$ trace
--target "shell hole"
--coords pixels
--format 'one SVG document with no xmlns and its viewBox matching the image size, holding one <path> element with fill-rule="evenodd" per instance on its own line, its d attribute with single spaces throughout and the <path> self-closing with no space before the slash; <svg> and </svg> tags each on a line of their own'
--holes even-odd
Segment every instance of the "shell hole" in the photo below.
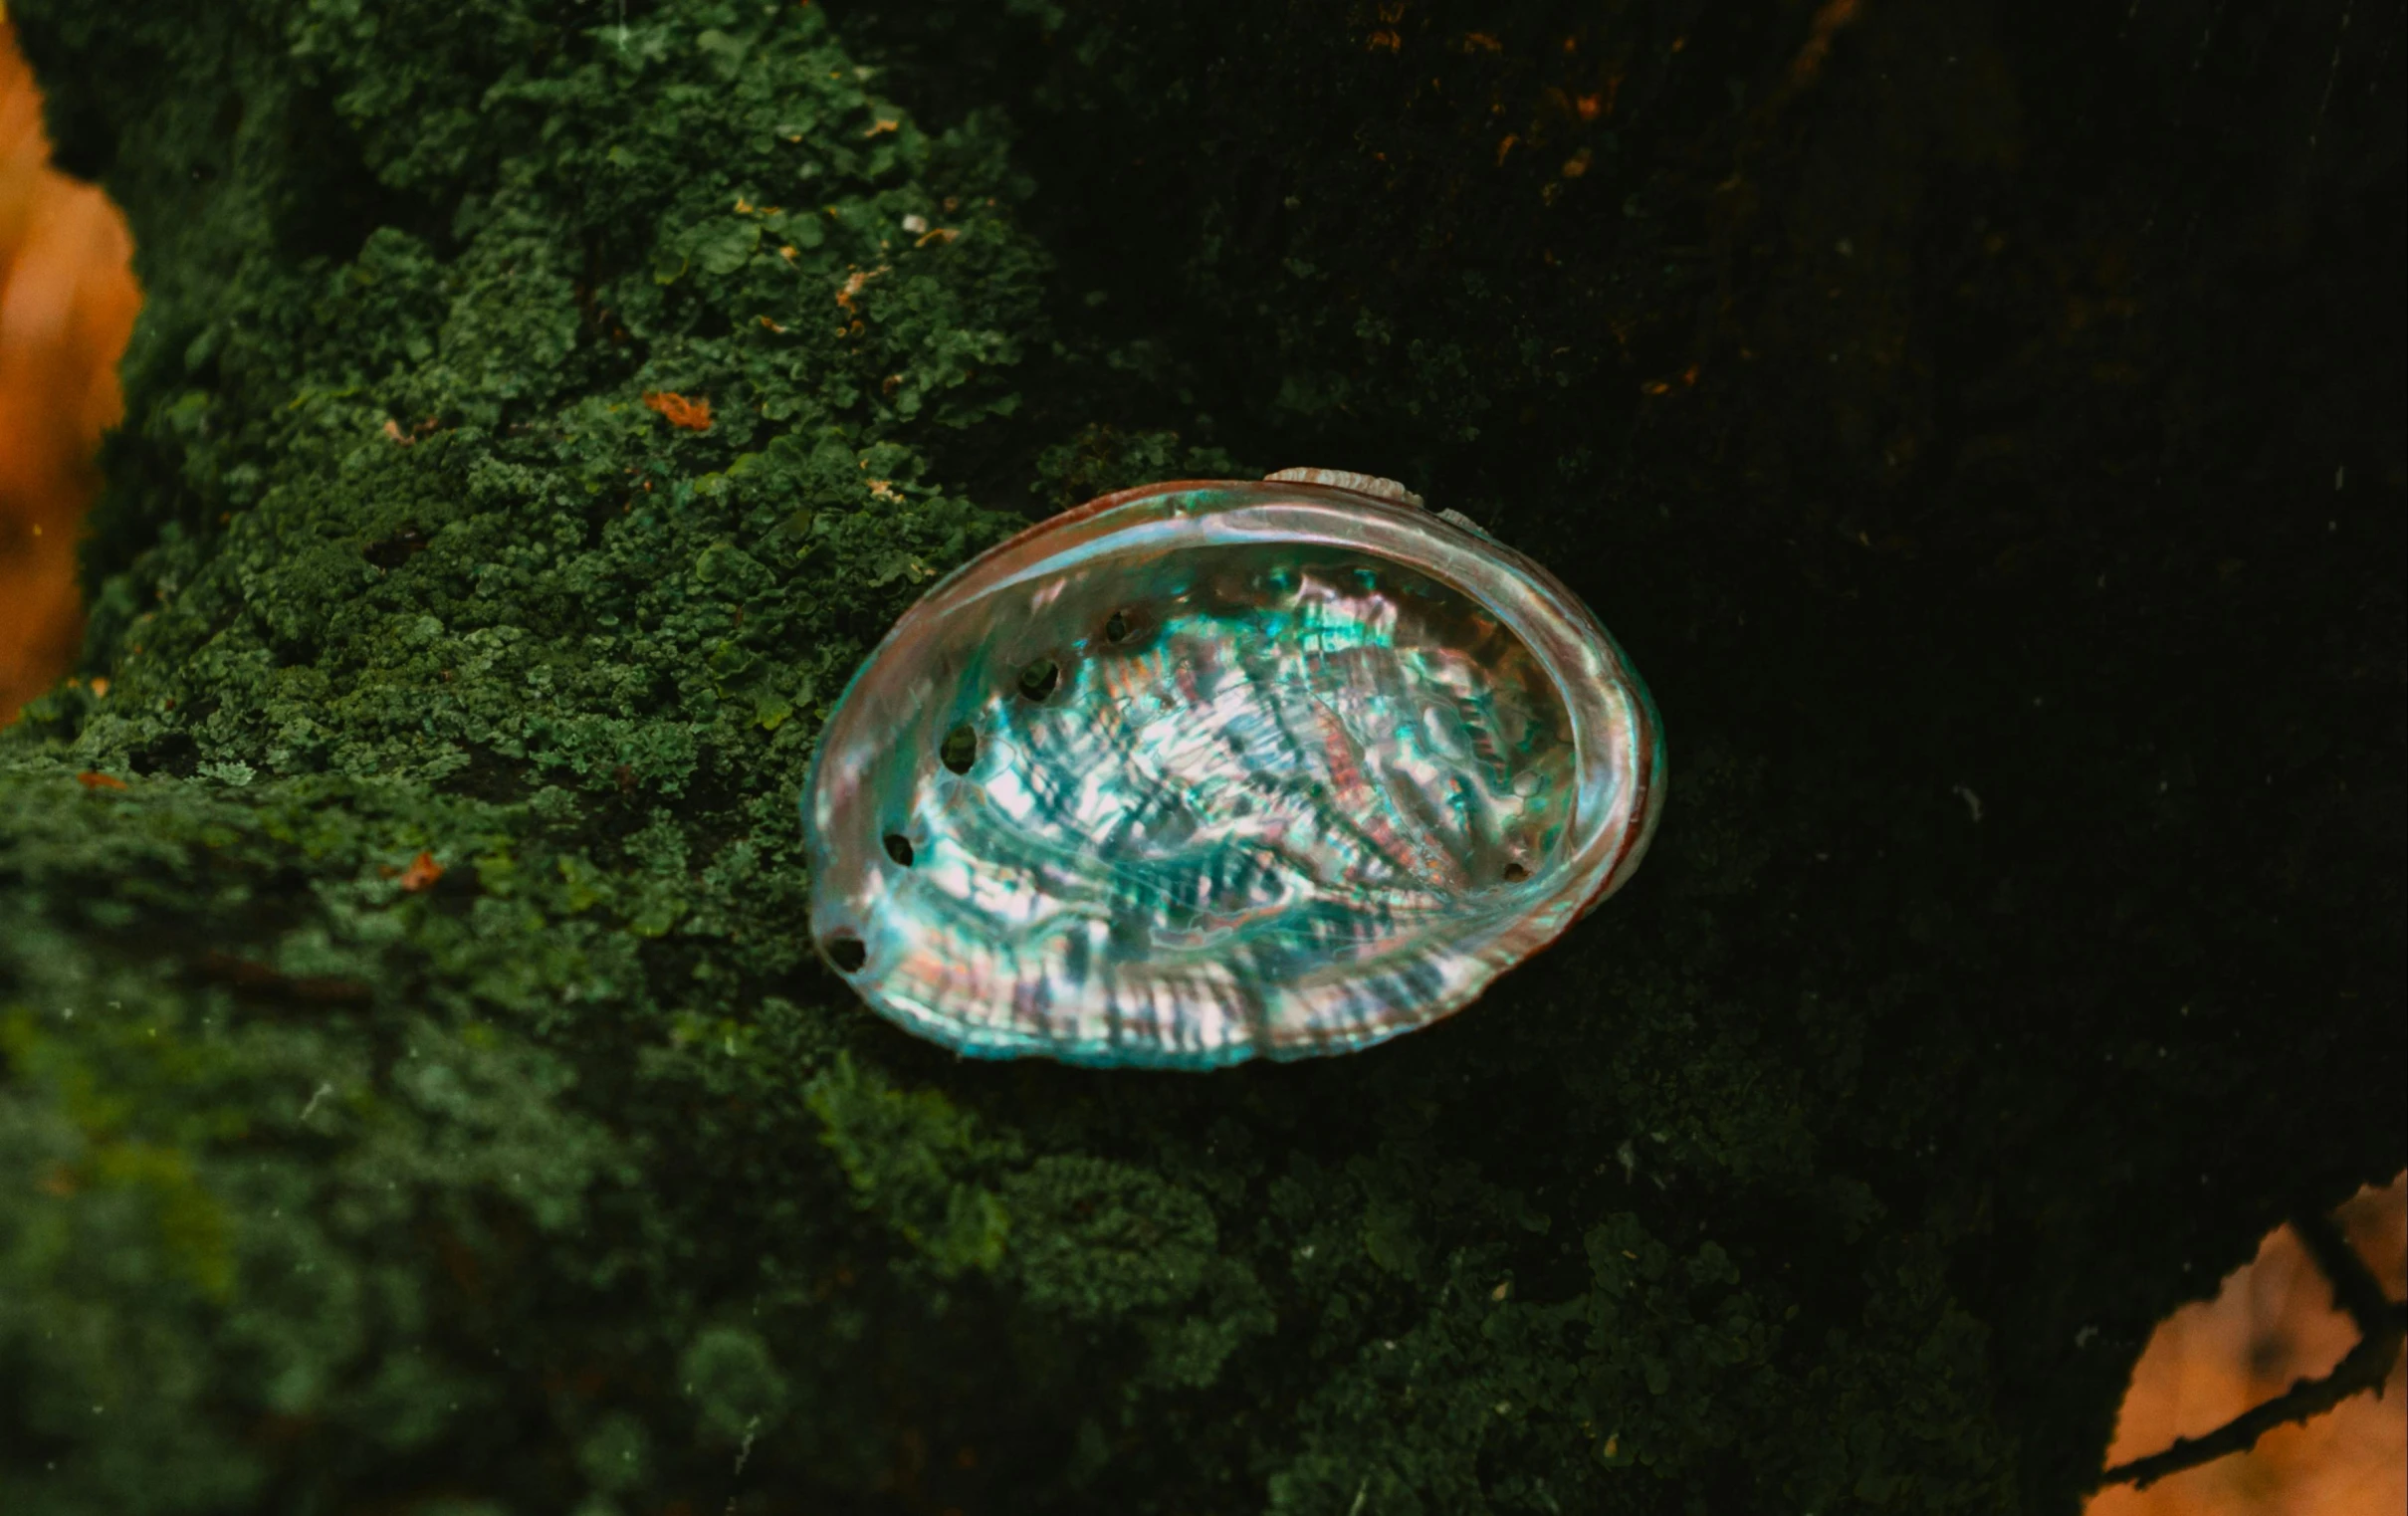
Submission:
<svg viewBox="0 0 2408 1516">
<path fill-rule="evenodd" d="M 966 774 L 974 764 L 979 749 L 978 735 L 971 726 L 965 724 L 958 726 L 948 733 L 941 746 L 940 753 L 941 761 L 946 768 L 957 774 Z"/>
<path fill-rule="evenodd" d="M 1116 644 L 1125 641 L 1132 631 L 1132 625 L 1125 612 L 1116 609 L 1107 620 L 1104 629 L 1104 636 L 1108 641 Z"/>
<path fill-rule="evenodd" d="M 1517 883 L 1529 878 L 1529 869 L 1518 860 L 1507 862 L 1502 871 L 1502 878 L 1508 883 Z"/>
<path fill-rule="evenodd" d="M 1038 658 L 1022 667 L 1017 678 L 1018 689 L 1023 696 L 1033 702 L 1043 702 L 1053 691 L 1059 683 L 1059 669 L 1051 659 Z"/>
<path fill-rule="evenodd" d="M 857 936 L 850 933 L 837 933 L 825 940 L 822 946 L 827 958 L 841 973 L 851 974 L 860 970 L 866 962 L 866 948 Z"/>
<path fill-rule="evenodd" d="M 908 838 L 899 833 L 888 833 L 883 839 L 884 848 L 889 857 L 900 866 L 911 867 L 914 860 L 914 850 Z"/>
</svg>

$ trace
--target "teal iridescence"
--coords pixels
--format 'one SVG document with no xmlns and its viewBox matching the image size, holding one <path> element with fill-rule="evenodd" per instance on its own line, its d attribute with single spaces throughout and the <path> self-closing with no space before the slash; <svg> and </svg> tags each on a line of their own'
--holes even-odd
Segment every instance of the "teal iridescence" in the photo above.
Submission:
<svg viewBox="0 0 2408 1516">
<path fill-rule="evenodd" d="M 1660 740 L 1642 689 L 1579 603 L 1517 554 L 1410 506 L 1314 486 L 1157 487 L 1084 508 L 998 547 L 932 590 L 864 666 L 829 725 L 804 802 L 816 941 L 874 1006 L 914 1030 L 974 1055 L 1041 1054 L 1093 1064 L 1204 1066 L 1364 1047 L 1457 1008 L 1628 875 L 1660 797 Z"/>
</svg>

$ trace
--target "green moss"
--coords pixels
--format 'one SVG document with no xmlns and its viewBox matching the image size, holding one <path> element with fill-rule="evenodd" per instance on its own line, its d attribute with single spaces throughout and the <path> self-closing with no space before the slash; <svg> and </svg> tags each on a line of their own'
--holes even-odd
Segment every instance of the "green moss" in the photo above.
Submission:
<svg viewBox="0 0 2408 1516">
<path fill-rule="evenodd" d="M 1788 79 L 1806 21 L 1622 8 L 1564 42 L 1545 8 L 1414 8 L 1393 51 L 1338 5 L 934 7 L 827 21 L 819 5 L 244 2 L 203 8 L 15 1 L 67 149 L 126 206 L 148 295 L 94 538 L 86 667 L 0 741 L 0 1500 L 7 1511 L 921 1509 L 1333 1512 L 2069 1509 L 2151 1320 L 2243 1257 L 2280 1209 L 2398 1166 L 2397 763 L 2270 668 L 2327 645 L 2340 707 L 2397 642 L 2203 571 L 2094 484 L 2162 463 L 2193 372 L 2293 371 L 2181 349 L 2203 307 L 2168 305 L 1969 362 L 2001 393 L 2070 398 L 1979 443 L 1916 428 L 1992 392 L 1827 363 L 1836 329 L 1921 353 L 1930 329 L 2062 330 L 2054 273 L 2100 252 L 2058 201 L 2008 197 L 2048 255 L 2002 273 L 1960 248 L 1834 294 L 1822 251 L 1934 184 L 1932 205 L 2052 142 L 1993 93 L 1897 94 L 1835 52 L 1827 117 L 1738 109 Z M 1657 852 L 1634 888 L 1460 1018 L 1365 1056 L 1192 1079 L 959 1063 L 870 1019 L 807 951 L 795 800 L 819 726 L 862 653 L 927 582 L 1041 510 L 1158 477 L 1240 472 L 1237 459 L 1391 469 L 1549 561 L 1605 611 L 1666 703 L 1681 775 Z M 1965 8 L 1864 38 L 1900 76 L 1961 54 L 1988 80 L 2058 75 Z M 1973 460 L 1911 493 L 1865 436 Z M 2003 504 L 2086 500 L 2098 554 Z M 2078 589 L 2171 560 L 2116 622 Z M 2118 411 L 2116 364 L 2171 376 L 2158 412 Z M 1630 91 L 1602 124 L 1576 105 L 1618 68 Z M 1984 577 L 2054 555 L 2080 567 L 2044 584 Z M 2241 733 L 2220 713 L 2238 686 L 2267 706 Z M 1877 166 L 1869 207 L 1834 161 Z M 2080 741 L 2032 714 L 2081 706 Z M 2282 795 L 2237 819 L 2217 795 Z"/>
<path fill-rule="evenodd" d="M 1003 1255 L 1008 1214 L 996 1193 L 978 1183 L 977 1174 L 993 1162 L 969 1118 L 937 1091 L 901 1092 L 856 1069 L 850 1059 L 842 1058 L 812 1081 L 804 1098 L 825 1126 L 825 1143 L 835 1155 L 860 1205 L 886 1219 L 945 1276 L 971 1269 L 991 1271 Z"/>
</svg>

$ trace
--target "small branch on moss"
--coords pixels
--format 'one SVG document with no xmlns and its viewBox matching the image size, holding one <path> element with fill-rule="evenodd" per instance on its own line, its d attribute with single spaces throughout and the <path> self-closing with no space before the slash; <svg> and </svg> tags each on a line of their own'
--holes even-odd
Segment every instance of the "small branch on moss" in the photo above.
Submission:
<svg viewBox="0 0 2408 1516">
<path fill-rule="evenodd" d="M 2328 1215 L 2301 1210 L 2289 1221 L 2330 1284 L 2335 1304 L 2353 1317 L 2361 1336 L 2359 1342 L 2324 1378 L 2297 1381 L 2289 1391 L 2197 1438 L 2182 1438 L 2158 1453 L 2104 1470 L 2098 1486 L 2126 1483 L 2142 1489 L 2162 1477 L 2249 1449 L 2268 1431 L 2286 1422 L 2304 1422 L 2367 1389 L 2380 1394 L 2408 1327 L 2408 1303 L 2388 1301 L 2380 1285 Z"/>
</svg>

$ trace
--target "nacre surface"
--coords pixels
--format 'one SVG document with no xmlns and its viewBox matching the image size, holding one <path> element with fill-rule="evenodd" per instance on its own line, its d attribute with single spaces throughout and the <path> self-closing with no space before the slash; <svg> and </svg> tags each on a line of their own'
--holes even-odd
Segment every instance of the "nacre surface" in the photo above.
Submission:
<svg viewBox="0 0 2408 1516">
<path fill-rule="evenodd" d="M 824 731 L 802 798 L 813 944 L 873 1008 L 915 1032 L 974 1056 L 1042 1055 L 1085 1064 L 1202 1067 L 1356 1050 L 1448 1015 L 1610 894 L 1640 862 L 1662 799 L 1661 730 L 1643 685 L 1595 616 L 1540 565 L 1380 480 L 1292 470 L 1265 482 L 1175 482 L 1108 496 L 1036 526 L 957 569 L 905 614 L 855 675 Z"/>
</svg>

